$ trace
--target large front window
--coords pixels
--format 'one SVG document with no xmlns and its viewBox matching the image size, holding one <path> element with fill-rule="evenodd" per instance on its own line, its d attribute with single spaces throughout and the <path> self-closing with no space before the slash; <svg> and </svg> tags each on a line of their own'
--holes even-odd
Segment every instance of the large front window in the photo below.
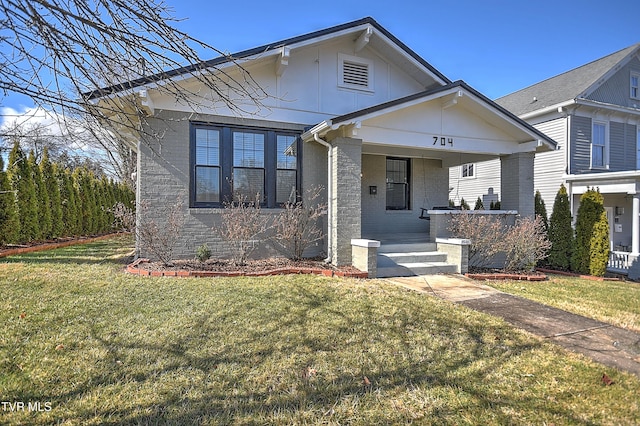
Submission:
<svg viewBox="0 0 640 426">
<path fill-rule="evenodd" d="M 594 122 L 592 130 L 591 157 L 591 168 L 604 168 L 607 166 L 607 162 L 606 123 Z"/>
<path fill-rule="evenodd" d="M 191 207 L 216 207 L 239 196 L 251 201 L 258 200 L 264 207 L 277 207 L 289 200 L 295 200 L 300 188 L 298 167 L 299 141 L 298 135 L 292 132 L 267 129 L 241 128 L 194 123 L 191 132 L 191 170 L 190 203 Z"/>
<path fill-rule="evenodd" d="M 410 206 L 409 196 L 410 192 L 409 183 L 410 162 L 409 159 L 405 159 L 387 158 L 386 163 L 386 210 L 409 210 Z"/>
</svg>

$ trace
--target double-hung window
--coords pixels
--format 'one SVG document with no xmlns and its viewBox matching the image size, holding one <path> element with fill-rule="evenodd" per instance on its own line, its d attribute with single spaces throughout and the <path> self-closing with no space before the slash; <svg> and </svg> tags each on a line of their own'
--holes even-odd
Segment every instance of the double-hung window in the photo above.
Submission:
<svg viewBox="0 0 640 426">
<path fill-rule="evenodd" d="M 233 131 L 233 168 L 232 189 L 235 195 L 247 201 L 258 201 L 262 204 L 264 202 L 265 186 L 265 133 L 242 131 Z"/>
<path fill-rule="evenodd" d="M 640 73 L 634 72 L 632 72 L 630 78 L 630 97 L 634 99 L 640 99 Z"/>
<path fill-rule="evenodd" d="M 297 198 L 296 196 L 297 186 L 297 138 L 292 135 L 278 134 L 276 137 L 277 152 L 276 189 L 276 203 L 280 204 L 288 202 L 295 202 Z"/>
<path fill-rule="evenodd" d="M 475 164 L 473 163 L 466 163 L 468 164 L 463 164 L 461 167 L 461 177 L 466 178 L 470 178 L 475 177 Z"/>
<path fill-rule="evenodd" d="M 387 158 L 386 163 L 386 210 L 410 210 L 410 190 L 409 186 L 410 170 L 410 159 Z"/>
<path fill-rule="evenodd" d="M 290 200 L 295 201 L 300 191 L 299 148 L 300 140 L 297 133 L 284 130 L 266 129 L 197 123 L 192 123 L 190 141 L 190 159 L 191 163 L 190 184 L 190 207 L 219 207 L 225 202 L 241 197 L 248 201 L 258 200 L 263 207 L 277 207 Z"/>
<path fill-rule="evenodd" d="M 221 190 L 221 169 L 220 146 L 220 129 L 215 129 L 197 128 L 195 131 L 195 161 L 194 174 L 195 186 L 193 189 L 193 196 L 195 203 L 216 203 L 220 202 Z"/>
<path fill-rule="evenodd" d="M 605 168 L 607 165 L 607 138 L 606 131 L 607 127 L 606 123 L 600 122 L 594 122 L 592 128 L 591 155 L 591 168 Z"/>
</svg>

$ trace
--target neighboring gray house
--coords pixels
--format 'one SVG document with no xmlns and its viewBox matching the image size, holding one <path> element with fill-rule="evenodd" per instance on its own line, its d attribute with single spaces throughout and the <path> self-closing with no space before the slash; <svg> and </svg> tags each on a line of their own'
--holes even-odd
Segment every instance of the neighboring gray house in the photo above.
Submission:
<svg viewBox="0 0 640 426">
<path fill-rule="evenodd" d="M 221 203 L 235 192 L 260 193 L 264 214 L 273 214 L 294 193 L 322 184 L 328 208 L 325 224 L 327 239 L 321 248 L 334 264 L 351 264 L 351 240 L 405 233 L 429 240 L 429 222 L 420 219 L 421 209 L 447 205 L 449 197 L 449 167 L 465 162 L 497 159 L 508 180 L 500 190 L 503 208 L 533 215 L 533 154 L 555 149 L 556 142 L 461 81 L 451 81 L 372 19 L 367 18 L 259 47 L 232 55 L 251 74 L 251 78 L 269 95 L 263 102 L 265 113 L 234 110 L 214 99 L 187 105 L 155 89 L 163 81 L 153 76 L 100 90 L 89 95 L 98 106 L 117 107 L 118 98 L 138 98 L 148 115 L 144 125 L 159 136 L 155 140 L 140 142 L 141 136 L 132 131 L 138 152 L 137 199 L 148 203 L 157 221 L 163 221 L 163 207 L 183 197 L 185 226 L 175 254 L 180 257 L 193 257 L 197 247 L 204 243 L 222 253 L 226 246 L 211 229 L 218 222 Z M 205 63 L 212 73 L 222 71 L 233 77 L 236 63 L 223 57 Z M 186 87 L 185 96 L 198 92 L 187 71 L 175 70 L 167 75 Z"/>
<path fill-rule="evenodd" d="M 540 191 L 550 216 L 556 194 L 561 184 L 566 185 L 575 219 L 581 195 L 590 187 L 597 187 L 603 195 L 610 226 L 611 249 L 616 252 L 612 256 L 612 261 L 626 257 L 626 252 L 638 256 L 640 245 L 640 44 L 636 44 L 577 68 L 500 98 L 495 101 L 556 141 L 561 149 L 557 151 L 536 154 L 534 188 Z M 450 172 L 454 197 L 465 198 L 472 207 L 474 201 L 500 182 L 500 168 L 496 162 L 483 162 L 452 168 Z"/>
</svg>

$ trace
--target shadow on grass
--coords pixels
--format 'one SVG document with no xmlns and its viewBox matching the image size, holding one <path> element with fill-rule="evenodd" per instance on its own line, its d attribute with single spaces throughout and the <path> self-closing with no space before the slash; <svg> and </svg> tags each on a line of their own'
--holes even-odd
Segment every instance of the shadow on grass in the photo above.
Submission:
<svg viewBox="0 0 640 426">
<path fill-rule="evenodd" d="M 0 259 L 0 263 L 20 263 L 43 264 L 47 263 L 70 264 L 99 264 L 103 263 L 122 264 L 129 264 L 133 259 L 133 239 L 129 236 L 116 236 L 109 239 L 85 243 L 81 243 L 61 248 L 39 251 L 6 257 Z"/>
<path fill-rule="evenodd" d="M 127 407 L 126 401 L 103 403 L 75 415 L 80 422 L 104 421 L 111 424 L 179 424 L 350 423 L 373 424 L 405 423 L 417 419 L 438 424 L 463 423 L 465 412 L 487 414 L 493 424 L 519 423 L 521 412 L 538 413 L 540 419 L 559 417 L 570 424 L 591 424 L 578 415 L 531 393 L 526 396 L 495 391 L 501 388 L 487 383 L 492 373 L 526 353 L 540 348 L 541 343 L 507 328 L 485 324 L 461 315 L 445 318 L 446 313 L 435 311 L 431 317 L 419 312 L 426 306 L 408 297 L 384 314 L 375 303 L 363 303 L 357 311 L 345 309 L 339 294 L 305 286 L 290 287 L 292 303 L 274 310 L 261 304 L 260 300 L 238 303 L 223 312 L 176 312 L 176 315 L 191 315 L 188 325 L 169 332 L 166 339 L 150 342 L 142 337 L 133 338 L 115 328 L 107 329 L 90 326 L 90 337 L 106 355 L 100 362 L 102 368 L 66 393 L 55 395 L 19 395 L 26 400 L 50 400 L 56 406 L 73 404 L 75 400 L 99 398 L 104 390 L 117 384 L 128 384 L 135 388 L 154 389 L 154 397 L 135 407 Z M 409 409 L 412 391 L 423 393 L 422 408 Z M 496 336 L 510 340 L 508 347 L 495 342 Z M 303 374 L 307 367 L 319 368 L 312 374 Z M 450 396 L 451 400 L 437 401 L 436 395 Z M 393 398 L 404 398 L 405 402 L 394 405 Z M 252 319 L 245 327 L 241 319 L 248 316 Z M 250 314 L 265 308 L 262 316 Z M 165 381 L 176 377 L 174 386 Z"/>
</svg>

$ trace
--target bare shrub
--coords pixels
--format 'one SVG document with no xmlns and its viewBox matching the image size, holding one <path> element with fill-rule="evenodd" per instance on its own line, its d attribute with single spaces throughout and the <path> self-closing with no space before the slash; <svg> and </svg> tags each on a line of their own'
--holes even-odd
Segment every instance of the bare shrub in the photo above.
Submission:
<svg viewBox="0 0 640 426">
<path fill-rule="evenodd" d="M 504 269 L 508 271 L 531 271 L 539 261 L 547 257 L 551 244 L 547 237 L 545 224 L 543 220 L 539 215 L 534 218 L 529 217 L 517 219 L 515 225 L 507 228 L 503 239 L 504 249 L 506 256 Z"/>
<path fill-rule="evenodd" d="M 324 234 L 321 226 L 318 222 L 327 207 L 325 203 L 321 203 L 317 202 L 322 190 L 322 186 L 314 186 L 306 191 L 301 201 L 289 201 L 282 206 L 284 210 L 278 215 L 274 224 L 275 232 L 274 236 L 270 240 L 275 248 L 289 258 L 295 260 L 302 259 L 304 251 L 323 238 Z"/>
<path fill-rule="evenodd" d="M 140 220 L 136 229 L 136 234 L 141 248 L 145 249 L 158 258 L 163 265 L 168 266 L 172 265 L 174 249 L 183 229 L 184 223 L 183 202 L 184 196 L 179 195 L 174 203 L 154 208 L 157 217 L 167 218 L 165 222 L 159 223 L 154 219 L 150 217 L 150 203 L 145 200 L 140 202 L 138 207 L 140 211 Z"/>
<path fill-rule="evenodd" d="M 232 251 L 232 260 L 235 265 L 245 265 L 249 256 L 258 246 L 263 235 L 266 231 L 268 227 L 268 217 L 261 214 L 260 203 L 260 197 L 257 193 L 255 200 L 249 202 L 245 195 L 235 194 L 233 201 L 228 201 L 224 203 L 224 207 L 221 212 L 221 225 L 213 229 L 229 244 Z"/>
<path fill-rule="evenodd" d="M 113 228 L 124 232 L 132 232 L 135 230 L 136 218 L 135 210 L 128 207 L 122 202 L 117 202 L 111 209 L 107 210 L 113 215 L 114 219 Z"/>
<path fill-rule="evenodd" d="M 503 245 L 504 226 L 501 221 L 502 215 L 498 219 L 493 215 L 480 215 L 464 210 L 458 214 L 452 214 L 448 229 L 454 237 L 469 239 L 471 243 L 469 250 L 469 265 L 480 268 L 489 266 L 492 262 L 495 255 L 502 251 Z"/>
</svg>

